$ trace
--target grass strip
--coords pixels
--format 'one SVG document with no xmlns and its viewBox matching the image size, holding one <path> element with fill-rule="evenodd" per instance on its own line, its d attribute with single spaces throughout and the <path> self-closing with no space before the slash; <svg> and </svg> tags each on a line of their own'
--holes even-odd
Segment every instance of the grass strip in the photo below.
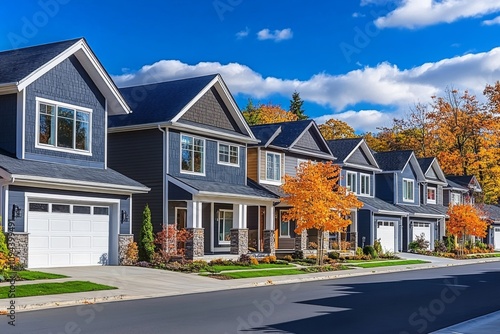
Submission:
<svg viewBox="0 0 500 334">
<path fill-rule="evenodd" d="M 214 272 L 218 272 L 230 270 L 244 270 L 263 269 L 284 268 L 292 267 L 292 265 L 286 264 L 261 264 L 257 265 L 250 265 L 246 266 L 242 265 L 217 265 L 209 266 L 213 271 Z"/>
<path fill-rule="evenodd" d="M 417 264 L 430 263 L 429 261 L 415 260 L 405 260 L 399 261 L 395 260 L 397 261 L 376 262 L 372 262 L 364 263 L 353 264 L 352 266 L 363 268 L 373 268 L 378 267 L 393 266 L 408 265 Z"/>
<path fill-rule="evenodd" d="M 60 294 L 71 293 L 117 289 L 116 287 L 98 284 L 86 281 L 68 281 L 70 282 L 54 283 L 42 283 L 36 284 L 20 285 L 15 287 L 15 298 L 23 297 L 36 296 Z M 4 287 L 0 287 L 0 299 L 6 299 L 11 288 L 9 285 Z"/>
<path fill-rule="evenodd" d="M 48 279 L 52 279 L 67 278 L 68 276 L 58 274 L 48 273 L 36 271 L 19 271 L 16 276 L 22 280 L 35 280 Z"/>
<path fill-rule="evenodd" d="M 274 276 L 295 275 L 304 274 L 308 273 L 299 269 L 278 269 L 276 270 L 252 270 L 237 272 L 231 272 L 219 275 L 227 277 L 234 279 L 248 278 L 265 277 Z"/>
</svg>

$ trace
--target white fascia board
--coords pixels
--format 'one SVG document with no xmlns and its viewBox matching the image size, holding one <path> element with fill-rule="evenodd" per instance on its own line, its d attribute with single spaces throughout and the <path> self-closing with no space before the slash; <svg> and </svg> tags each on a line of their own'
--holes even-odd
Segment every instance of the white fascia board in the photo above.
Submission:
<svg viewBox="0 0 500 334">
<path fill-rule="evenodd" d="M 416 217 L 420 217 L 437 218 L 444 218 L 445 216 L 446 215 L 434 214 L 418 213 L 413 213 L 410 215 Z"/>
<path fill-rule="evenodd" d="M 367 166 L 355 164 L 349 163 L 344 163 L 343 166 L 350 167 L 358 169 L 366 170 L 371 171 L 378 172 L 382 172 L 382 170 L 380 168 Z"/>
<path fill-rule="evenodd" d="M 308 156 L 319 158 L 331 161 L 337 160 L 335 159 L 337 158 L 332 155 L 318 153 L 306 151 L 301 150 L 292 148 L 289 148 L 285 150 L 287 151 L 303 155 Z M 279 150 L 279 147 L 275 147 L 278 148 Z"/>
<path fill-rule="evenodd" d="M 235 141 L 243 143 L 256 144 L 259 142 L 258 140 L 244 135 L 232 134 L 221 132 L 214 130 L 195 126 L 177 122 L 171 124 L 170 128 L 176 128 L 176 129 L 189 131 L 203 136 L 212 136 L 217 139 L 223 139 Z"/>
<path fill-rule="evenodd" d="M 394 215 L 401 216 L 407 216 L 410 214 L 406 212 L 391 211 L 378 209 L 372 206 L 365 203 L 363 203 L 363 207 L 360 209 L 364 209 L 365 208 L 375 213 L 380 214 Z"/>
<path fill-rule="evenodd" d="M 237 200 L 243 200 L 243 204 L 251 201 L 253 202 L 257 202 L 262 204 L 265 203 L 274 202 L 278 202 L 279 198 L 252 196 L 240 194 L 233 194 L 225 193 L 211 192 L 199 191 L 197 195 L 198 196 L 209 197 L 213 197 L 220 200 L 222 198 L 224 198 L 230 200 L 236 199 Z"/>
<path fill-rule="evenodd" d="M 18 93 L 17 83 L 13 82 L 14 83 L 10 83 L 0 84 L 0 95 Z"/>
<path fill-rule="evenodd" d="M 54 189 L 59 189 L 64 188 L 73 190 L 82 189 L 105 193 L 110 192 L 116 192 L 124 194 L 143 193 L 148 193 L 151 189 L 147 187 L 140 187 L 130 186 L 83 181 L 52 178 L 26 175 L 12 175 L 11 177 L 16 185 L 25 185 L 30 186 L 36 185 Z"/>
<path fill-rule="evenodd" d="M 173 124 L 170 122 L 163 122 L 161 123 L 153 123 L 141 124 L 125 126 L 113 127 L 108 128 L 108 133 L 117 133 L 124 132 L 139 131 L 143 130 L 156 129 L 159 127 L 165 128 L 170 126 Z"/>
</svg>

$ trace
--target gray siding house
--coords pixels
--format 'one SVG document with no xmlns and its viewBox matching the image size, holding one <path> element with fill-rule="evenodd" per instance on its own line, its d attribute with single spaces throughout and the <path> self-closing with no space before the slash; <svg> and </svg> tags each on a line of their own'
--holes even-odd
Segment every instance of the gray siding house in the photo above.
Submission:
<svg viewBox="0 0 500 334">
<path fill-rule="evenodd" d="M 107 167 L 107 115 L 128 114 L 130 110 L 117 88 L 83 38 L 67 41 L 8 51 L 0 52 L 0 141 L 0 214 L 3 219 L 3 230 L 8 232 L 13 251 L 29 268 L 109 264 L 118 264 L 125 247 L 131 239 L 131 194 L 148 192 L 147 187 Z"/>
<path fill-rule="evenodd" d="M 185 228 L 193 232 L 193 239 L 186 244 L 186 257 L 199 258 L 206 254 L 223 253 L 243 254 L 248 252 L 247 211 L 253 206 L 266 207 L 270 212 L 277 197 L 255 183 L 247 181 L 247 145 L 258 142 L 243 117 L 221 76 L 216 74 L 205 76 L 119 89 L 133 110 L 133 114 L 112 116 L 109 120 L 109 163 L 111 167 L 137 180 L 151 188 L 151 192 L 135 196 L 132 204 L 134 219 L 139 220 L 146 204 L 150 206 L 155 233 L 160 231 L 164 224 L 174 224 L 178 229 Z M 274 231 L 274 223 L 270 216 L 265 218 L 265 229 Z M 140 226 L 136 225 L 132 231 L 138 237 Z M 265 251 L 273 252 L 269 239 Z"/>
</svg>

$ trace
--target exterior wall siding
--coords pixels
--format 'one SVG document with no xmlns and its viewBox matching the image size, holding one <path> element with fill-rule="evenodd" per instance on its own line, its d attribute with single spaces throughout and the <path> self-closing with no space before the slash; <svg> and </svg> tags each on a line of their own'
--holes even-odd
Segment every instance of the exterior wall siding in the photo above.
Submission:
<svg viewBox="0 0 500 334">
<path fill-rule="evenodd" d="M 26 159 L 32 159 L 91 167 L 104 168 L 105 156 L 106 118 L 104 98 L 76 58 L 72 55 L 26 88 L 25 151 Z M 36 123 L 37 114 L 36 97 L 45 98 L 59 102 L 92 109 L 91 144 L 92 155 L 83 155 L 66 152 L 50 150 L 35 147 L 37 134 Z"/>
<path fill-rule="evenodd" d="M 281 154 L 281 174 L 282 178 L 285 174 L 286 162 L 286 155 L 281 152 L 261 149 L 260 152 L 260 177 L 261 181 L 266 181 L 266 160 L 267 152 L 269 152 Z"/>
<path fill-rule="evenodd" d="M 16 140 L 17 118 L 17 94 L 9 94 L 7 95 L 0 95 L 0 115 L 1 119 L 0 124 L 0 148 L 12 154 L 16 154 Z"/>
<path fill-rule="evenodd" d="M 258 182 L 258 148 L 248 148 L 247 151 L 247 174 L 248 178 L 252 179 L 253 181 Z"/>
<path fill-rule="evenodd" d="M 420 200 L 420 187 L 416 179 L 416 174 L 414 171 L 412 166 L 409 163 L 404 170 L 398 175 L 397 203 L 406 204 L 413 204 L 418 205 Z M 414 181 L 414 186 L 413 201 L 411 202 L 407 201 L 403 201 L 403 179 L 410 179 Z"/>
<path fill-rule="evenodd" d="M 394 173 L 389 173 L 387 174 L 376 174 L 375 178 L 376 188 L 376 197 L 384 200 L 390 202 L 394 201 Z"/>
<path fill-rule="evenodd" d="M 142 213 L 147 203 L 151 211 L 154 232 L 160 231 L 163 223 L 163 133 L 157 129 L 151 130 L 147 130 L 132 132 L 110 133 L 108 139 L 108 163 L 109 167 L 151 188 L 150 192 L 146 194 L 135 194 L 132 203 L 133 208 L 131 217 L 132 227 L 132 232 L 136 240 L 138 240 L 140 228 L 142 223 Z"/>
<path fill-rule="evenodd" d="M 316 152 L 323 152 L 324 150 L 319 146 L 318 141 L 321 139 L 317 137 L 318 136 L 312 134 L 311 129 L 310 130 L 303 134 L 302 136 L 297 142 L 294 146 L 294 147 L 302 149 L 309 150 Z"/>
<path fill-rule="evenodd" d="M 347 161 L 349 163 L 356 164 L 364 166 L 370 166 L 374 167 L 372 163 L 369 162 L 368 158 L 364 152 L 358 148 L 352 154 Z"/>
<path fill-rule="evenodd" d="M 342 178 L 340 182 L 341 186 L 346 186 L 347 182 L 347 172 L 352 172 L 356 173 L 356 188 L 357 186 L 356 192 L 359 196 L 361 188 L 361 174 L 365 174 L 370 175 L 370 192 L 369 196 L 374 196 L 375 194 L 375 175 L 373 172 L 360 169 L 357 169 L 349 167 L 350 168 L 344 168 L 341 170 L 341 174 Z"/>
</svg>

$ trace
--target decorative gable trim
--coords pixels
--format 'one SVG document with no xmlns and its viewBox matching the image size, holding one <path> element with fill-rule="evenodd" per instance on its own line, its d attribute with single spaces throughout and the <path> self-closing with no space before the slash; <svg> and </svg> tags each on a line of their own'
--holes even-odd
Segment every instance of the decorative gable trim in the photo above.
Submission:
<svg viewBox="0 0 500 334">
<path fill-rule="evenodd" d="M 325 155 L 330 155 L 335 159 L 336 159 L 333 155 L 329 147 L 324 138 L 321 134 L 319 130 L 319 129 L 314 121 L 311 121 L 310 123 L 302 132 L 292 143 L 290 146 L 290 150 L 294 149 L 294 147 L 304 135 L 304 134 L 309 132 L 312 127 L 318 136 L 319 140 L 318 144 L 321 148 L 322 145 Z M 297 151 L 303 153 L 310 154 L 309 152 L 298 149 L 297 150 Z"/>
<path fill-rule="evenodd" d="M 345 166 L 348 166 L 380 172 L 382 171 L 379 166 L 376 160 L 364 139 L 362 139 L 356 146 L 346 157 L 343 162 Z M 373 166 L 374 167 L 363 166 L 355 164 L 352 164 L 347 162 L 349 159 L 354 153 L 358 149 L 362 150 L 364 154 L 365 154 L 369 161 Z"/>
</svg>

